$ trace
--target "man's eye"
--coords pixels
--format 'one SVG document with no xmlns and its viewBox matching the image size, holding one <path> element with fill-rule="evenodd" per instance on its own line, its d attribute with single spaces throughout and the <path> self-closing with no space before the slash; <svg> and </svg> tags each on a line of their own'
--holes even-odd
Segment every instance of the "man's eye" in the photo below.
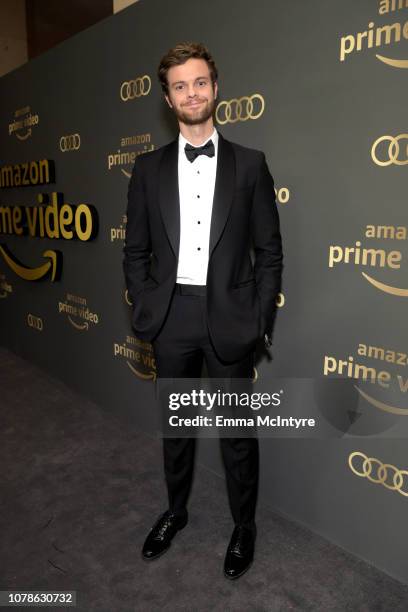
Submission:
<svg viewBox="0 0 408 612">
<path fill-rule="evenodd" d="M 199 84 L 205 86 L 206 85 L 206 81 L 200 81 Z"/>
<path fill-rule="evenodd" d="M 176 88 L 176 90 L 179 90 L 183 88 L 183 85 L 177 85 Z"/>
</svg>

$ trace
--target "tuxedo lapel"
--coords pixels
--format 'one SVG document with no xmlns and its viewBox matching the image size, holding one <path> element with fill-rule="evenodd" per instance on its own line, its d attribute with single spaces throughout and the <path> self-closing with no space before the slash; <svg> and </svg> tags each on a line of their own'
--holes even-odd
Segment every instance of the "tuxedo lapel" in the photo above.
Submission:
<svg viewBox="0 0 408 612">
<path fill-rule="evenodd" d="M 176 257 L 178 258 L 180 234 L 180 208 L 178 174 L 178 138 L 167 146 L 162 157 L 159 172 L 159 204 L 162 217 L 171 246 Z M 209 245 L 209 256 L 210 256 L 221 236 L 229 215 L 235 182 L 235 158 L 231 144 L 218 132 L 219 136 L 217 160 L 217 164 L 211 222 Z"/>
<path fill-rule="evenodd" d="M 212 212 L 209 248 L 209 258 L 221 236 L 223 230 L 227 221 L 231 206 L 235 182 L 235 157 L 231 144 L 218 132 L 219 136 L 218 147 L 217 165 L 214 194 Z"/>
<path fill-rule="evenodd" d="M 166 147 L 161 160 L 158 179 L 159 183 L 159 205 L 161 210 L 161 214 L 170 243 L 176 258 L 178 258 L 180 234 L 180 206 L 179 195 L 178 172 L 178 137 Z"/>
</svg>

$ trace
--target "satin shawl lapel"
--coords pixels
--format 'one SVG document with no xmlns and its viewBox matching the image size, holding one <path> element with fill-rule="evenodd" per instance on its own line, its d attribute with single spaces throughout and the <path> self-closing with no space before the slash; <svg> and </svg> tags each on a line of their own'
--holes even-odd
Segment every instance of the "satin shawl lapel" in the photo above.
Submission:
<svg viewBox="0 0 408 612">
<path fill-rule="evenodd" d="M 159 171 L 159 204 L 163 220 L 171 246 L 176 257 L 178 258 L 180 234 L 180 209 L 178 175 L 178 138 L 169 144 L 163 154 Z M 212 212 L 209 247 L 210 256 L 220 238 L 228 218 L 231 206 L 235 182 L 235 157 L 231 144 L 219 134 L 217 165 Z"/>
<path fill-rule="evenodd" d="M 178 137 L 166 147 L 161 160 L 159 171 L 159 205 L 161 210 L 161 214 L 170 243 L 176 258 L 178 258 L 180 233 L 180 208 L 179 195 L 178 172 Z"/>
<path fill-rule="evenodd" d="M 209 255 L 210 257 L 220 238 L 228 218 L 232 202 L 235 183 L 235 158 L 232 146 L 218 131 L 219 136 L 218 147 L 217 167 L 214 194 L 212 212 L 209 249 Z"/>
</svg>

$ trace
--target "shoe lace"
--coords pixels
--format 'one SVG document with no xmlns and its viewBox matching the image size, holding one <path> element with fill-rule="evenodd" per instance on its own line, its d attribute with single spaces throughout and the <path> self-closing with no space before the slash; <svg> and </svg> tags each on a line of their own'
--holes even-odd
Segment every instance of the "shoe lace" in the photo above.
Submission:
<svg viewBox="0 0 408 612">
<path fill-rule="evenodd" d="M 241 554 L 242 554 L 244 546 L 245 534 L 245 528 L 242 526 L 236 526 L 234 534 L 233 543 L 230 549 L 232 553 Z"/>
<path fill-rule="evenodd" d="M 154 534 L 154 538 L 159 540 L 163 539 L 163 538 L 166 533 L 166 532 L 171 524 L 171 518 L 169 515 L 165 514 L 159 520 L 157 524 L 154 529 L 155 533 Z"/>
</svg>

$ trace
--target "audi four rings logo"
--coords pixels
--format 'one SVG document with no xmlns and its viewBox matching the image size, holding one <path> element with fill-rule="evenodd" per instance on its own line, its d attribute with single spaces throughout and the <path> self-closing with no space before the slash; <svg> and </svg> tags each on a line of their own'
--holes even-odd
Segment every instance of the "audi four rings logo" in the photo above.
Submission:
<svg viewBox="0 0 408 612">
<path fill-rule="evenodd" d="M 77 134 L 65 135 L 60 138 L 59 145 L 61 151 L 64 152 L 70 151 L 79 150 L 81 143 L 80 134 L 76 133 Z"/>
<path fill-rule="evenodd" d="M 43 322 L 41 318 L 33 315 L 30 313 L 28 313 L 27 318 L 27 322 L 30 327 L 39 331 L 43 331 Z"/>
<path fill-rule="evenodd" d="M 406 491 L 403 490 L 404 480 L 404 476 L 408 476 L 408 470 L 401 470 L 390 464 L 385 464 L 373 457 L 367 457 L 363 452 L 355 451 L 349 455 L 348 461 L 350 469 L 358 476 L 368 478 L 372 483 L 381 484 L 385 487 L 391 490 L 398 491 L 401 495 L 408 496 L 408 486 Z M 362 459 L 362 464 L 358 457 Z"/>
<path fill-rule="evenodd" d="M 148 95 L 151 89 L 151 78 L 147 75 L 132 80 L 121 83 L 120 93 L 120 97 L 124 102 L 135 99 L 135 98 Z"/>
<path fill-rule="evenodd" d="M 388 166 L 392 164 L 402 166 L 408 164 L 408 134 L 401 134 L 395 137 L 388 135 L 379 137 L 374 143 L 371 150 L 371 155 L 374 162 L 380 166 Z M 388 143 L 388 148 L 381 147 L 384 159 L 378 159 L 381 154 L 379 150 L 379 145 L 383 142 Z M 398 159 L 401 153 L 402 159 Z"/>
<path fill-rule="evenodd" d="M 235 123 L 239 121 L 246 121 L 250 119 L 254 120 L 259 118 L 263 114 L 265 107 L 265 102 L 263 96 L 260 94 L 254 94 L 251 96 L 244 96 L 238 99 L 232 99 L 228 101 L 223 101 L 219 103 L 216 109 L 216 119 L 219 124 L 223 125 L 227 123 Z"/>
</svg>

